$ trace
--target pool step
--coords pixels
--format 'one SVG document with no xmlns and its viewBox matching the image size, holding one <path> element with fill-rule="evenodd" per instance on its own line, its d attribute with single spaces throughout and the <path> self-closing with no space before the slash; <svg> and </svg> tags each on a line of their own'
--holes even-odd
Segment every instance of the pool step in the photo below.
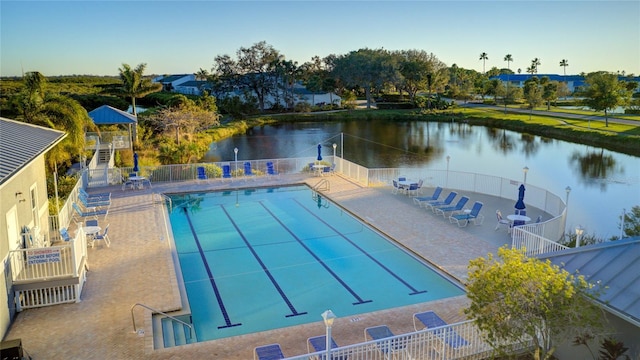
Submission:
<svg viewBox="0 0 640 360">
<path fill-rule="evenodd" d="M 164 348 L 166 348 L 189 344 L 197 342 L 194 332 L 187 326 L 172 319 L 164 316 L 161 320 L 162 335 Z M 192 324 L 191 315 L 183 315 L 174 317 L 189 324 Z"/>
</svg>

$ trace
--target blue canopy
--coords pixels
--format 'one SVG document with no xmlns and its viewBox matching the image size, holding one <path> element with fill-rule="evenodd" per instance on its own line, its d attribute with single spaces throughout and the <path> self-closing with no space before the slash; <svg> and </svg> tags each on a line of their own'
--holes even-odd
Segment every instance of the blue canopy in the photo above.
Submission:
<svg viewBox="0 0 640 360">
<path fill-rule="evenodd" d="M 525 203 L 524 205 L 525 188 L 523 184 L 521 184 L 519 188 L 518 200 L 517 201 L 515 205 L 515 208 L 521 210 L 526 208 Z"/>
<path fill-rule="evenodd" d="M 322 161 L 323 159 L 321 155 L 321 148 L 322 148 L 321 144 L 318 144 L 318 154 L 317 159 L 318 161 Z"/>
</svg>

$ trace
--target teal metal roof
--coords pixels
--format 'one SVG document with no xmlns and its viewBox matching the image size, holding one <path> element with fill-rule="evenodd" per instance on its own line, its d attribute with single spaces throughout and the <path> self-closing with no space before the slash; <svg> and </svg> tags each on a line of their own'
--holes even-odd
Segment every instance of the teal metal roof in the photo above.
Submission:
<svg viewBox="0 0 640 360">
<path fill-rule="evenodd" d="M 570 273 L 583 275 L 592 284 L 599 282 L 603 291 L 599 298 L 603 305 L 621 317 L 637 326 L 640 326 L 640 237 L 613 241 L 570 249 L 550 254 L 540 255 L 540 259 L 548 259 L 554 264 L 559 266 Z"/>
<path fill-rule="evenodd" d="M 137 117 L 124 111 L 117 109 L 107 105 L 103 105 L 88 113 L 88 114 L 96 125 L 119 124 L 137 124 Z"/>
<path fill-rule="evenodd" d="M 4 118 L 0 118 L 0 184 L 2 184 L 21 169 L 40 155 L 45 153 L 54 146 L 66 136 L 64 132 L 27 123 Z"/>
</svg>

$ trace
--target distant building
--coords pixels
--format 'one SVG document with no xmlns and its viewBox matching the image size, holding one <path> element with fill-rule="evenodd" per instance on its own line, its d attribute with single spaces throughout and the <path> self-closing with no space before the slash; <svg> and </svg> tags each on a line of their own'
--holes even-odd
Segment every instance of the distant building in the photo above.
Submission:
<svg viewBox="0 0 640 360">
<path fill-rule="evenodd" d="M 316 105 L 320 106 L 332 104 L 337 105 L 341 104 L 341 97 L 332 92 L 312 92 L 300 83 L 295 83 L 292 89 L 288 89 L 286 94 L 280 88 L 278 96 L 267 96 L 265 103 L 266 108 L 270 108 L 279 103 L 278 105 L 284 107 L 288 105 L 285 98 L 293 94 L 292 102 L 294 106 L 299 103 L 305 102 L 313 106 Z M 188 95 L 192 95 L 201 96 L 205 90 L 211 92 L 212 87 L 210 82 L 195 79 L 195 75 L 189 74 L 183 75 L 170 75 L 153 78 L 153 82 L 157 82 L 163 84 L 163 90 Z M 242 91 L 238 89 L 217 96 L 223 98 L 236 96 L 242 99 L 246 98 Z"/>
<path fill-rule="evenodd" d="M 535 75 L 527 74 L 502 74 L 500 75 L 490 77 L 490 80 L 497 79 L 501 81 L 505 84 L 509 83 L 509 86 L 513 86 L 523 88 L 526 81 L 534 76 L 539 78 L 548 77 L 551 81 L 564 82 L 567 84 L 568 90 L 572 93 L 586 85 L 584 76 L 576 75 L 572 75 L 542 74 L 533 74 Z M 640 77 L 634 77 L 630 78 L 625 76 L 618 76 L 619 80 L 636 82 L 638 86 L 636 87 L 635 92 L 640 91 Z"/>
</svg>

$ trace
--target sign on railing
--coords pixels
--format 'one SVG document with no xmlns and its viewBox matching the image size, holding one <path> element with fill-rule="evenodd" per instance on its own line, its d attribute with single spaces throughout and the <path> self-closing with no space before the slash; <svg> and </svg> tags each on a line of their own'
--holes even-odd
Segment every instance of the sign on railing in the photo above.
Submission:
<svg viewBox="0 0 640 360">
<path fill-rule="evenodd" d="M 27 259 L 27 264 L 30 265 L 48 263 L 61 262 L 61 253 L 60 248 L 38 248 L 34 249 L 29 249 L 26 251 Z"/>
</svg>

